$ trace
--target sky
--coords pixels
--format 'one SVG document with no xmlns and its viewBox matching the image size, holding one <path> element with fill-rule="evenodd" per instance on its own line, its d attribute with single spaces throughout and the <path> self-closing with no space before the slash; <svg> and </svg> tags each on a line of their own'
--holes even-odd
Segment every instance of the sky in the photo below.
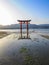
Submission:
<svg viewBox="0 0 49 65">
<path fill-rule="evenodd" d="M 17 24 L 18 23 L 17 20 L 20 20 L 18 19 L 23 20 L 26 19 L 24 20 L 31 19 L 31 23 L 34 24 L 49 24 L 49 0 L 0 0 L 0 25 L 4 25 Z"/>
</svg>

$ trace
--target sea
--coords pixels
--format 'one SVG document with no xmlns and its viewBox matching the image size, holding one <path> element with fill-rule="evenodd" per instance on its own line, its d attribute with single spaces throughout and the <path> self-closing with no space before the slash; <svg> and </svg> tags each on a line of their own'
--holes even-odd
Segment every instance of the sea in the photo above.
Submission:
<svg viewBox="0 0 49 65">
<path fill-rule="evenodd" d="M 29 29 L 29 31 L 32 31 L 45 33 L 49 33 L 49 29 Z M 0 31 L 11 32 L 20 32 L 20 29 L 0 29 Z M 22 29 L 22 31 L 28 31 L 26 29 Z"/>
</svg>

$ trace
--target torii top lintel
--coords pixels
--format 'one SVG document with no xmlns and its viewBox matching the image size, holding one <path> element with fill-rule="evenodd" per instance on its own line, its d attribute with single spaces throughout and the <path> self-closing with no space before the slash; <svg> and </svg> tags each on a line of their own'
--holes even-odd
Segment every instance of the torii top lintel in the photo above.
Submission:
<svg viewBox="0 0 49 65">
<path fill-rule="evenodd" d="M 18 22 L 30 22 L 32 20 L 18 20 Z"/>
</svg>

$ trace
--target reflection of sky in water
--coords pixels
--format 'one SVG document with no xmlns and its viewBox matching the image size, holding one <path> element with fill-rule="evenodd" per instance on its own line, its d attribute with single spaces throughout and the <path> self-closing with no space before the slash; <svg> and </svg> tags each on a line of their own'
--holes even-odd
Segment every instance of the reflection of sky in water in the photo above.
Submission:
<svg viewBox="0 0 49 65">
<path fill-rule="evenodd" d="M 44 60 L 46 60 L 46 63 L 49 59 L 49 40 L 40 36 L 38 33 L 34 33 L 30 34 L 31 40 L 18 40 L 18 35 L 16 33 L 12 33 L 12 34 L 8 36 L 3 38 L 4 39 L 0 39 L 0 57 L 1 59 L 5 59 L 5 58 L 8 59 L 12 57 L 13 59 L 13 57 L 16 58 L 17 58 L 18 55 L 20 58 L 21 54 L 20 55 L 19 51 L 21 47 L 27 47 L 25 48 L 29 49 L 29 53 L 33 55 L 32 56 L 36 57 L 35 56 L 39 57 Z M 10 62 L 10 59 L 9 61 L 7 60 L 7 62 Z M 6 63 L 6 60 L 4 60 L 5 61 Z M 7 57 L 8 57 L 9 58 L 7 58 Z M 1 61 L 1 60 L 0 59 L 0 61 Z"/>
</svg>

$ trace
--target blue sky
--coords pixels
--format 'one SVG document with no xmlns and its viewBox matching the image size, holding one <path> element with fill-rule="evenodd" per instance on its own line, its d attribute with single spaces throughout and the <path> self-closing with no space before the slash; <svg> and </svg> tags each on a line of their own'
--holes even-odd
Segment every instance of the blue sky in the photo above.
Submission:
<svg viewBox="0 0 49 65">
<path fill-rule="evenodd" d="M 21 7 L 19 8 L 23 10 L 21 11 L 26 11 L 27 12 L 31 15 L 38 16 L 42 18 L 49 18 L 49 0 L 12 0 L 12 1 L 16 6 Z"/>
<path fill-rule="evenodd" d="M 13 23 L 16 23 L 14 22 L 18 19 L 31 19 L 32 20 L 31 23 L 36 24 L 49 24 L 49 0 L 4 0 L 4 2 L 6 5 L 5 6 L 7 6 L 6 2 L 7 4 L 8 2 L 8 6 L 9 10 L 8 8 L 9 12 L 13 12 L 9 14 L 13 17 Z M 8 9 L 6 7 L 4 8 Z M 11 20 L 12 21 L 12 17 Z M 3 3 L 3 0 L 2 1 Z M 9 22 L 9 24 L 10 24 L 10 23 Z M 12 23 L 12 22 L 11 22 L 11 23 Z"/>
</svg>

